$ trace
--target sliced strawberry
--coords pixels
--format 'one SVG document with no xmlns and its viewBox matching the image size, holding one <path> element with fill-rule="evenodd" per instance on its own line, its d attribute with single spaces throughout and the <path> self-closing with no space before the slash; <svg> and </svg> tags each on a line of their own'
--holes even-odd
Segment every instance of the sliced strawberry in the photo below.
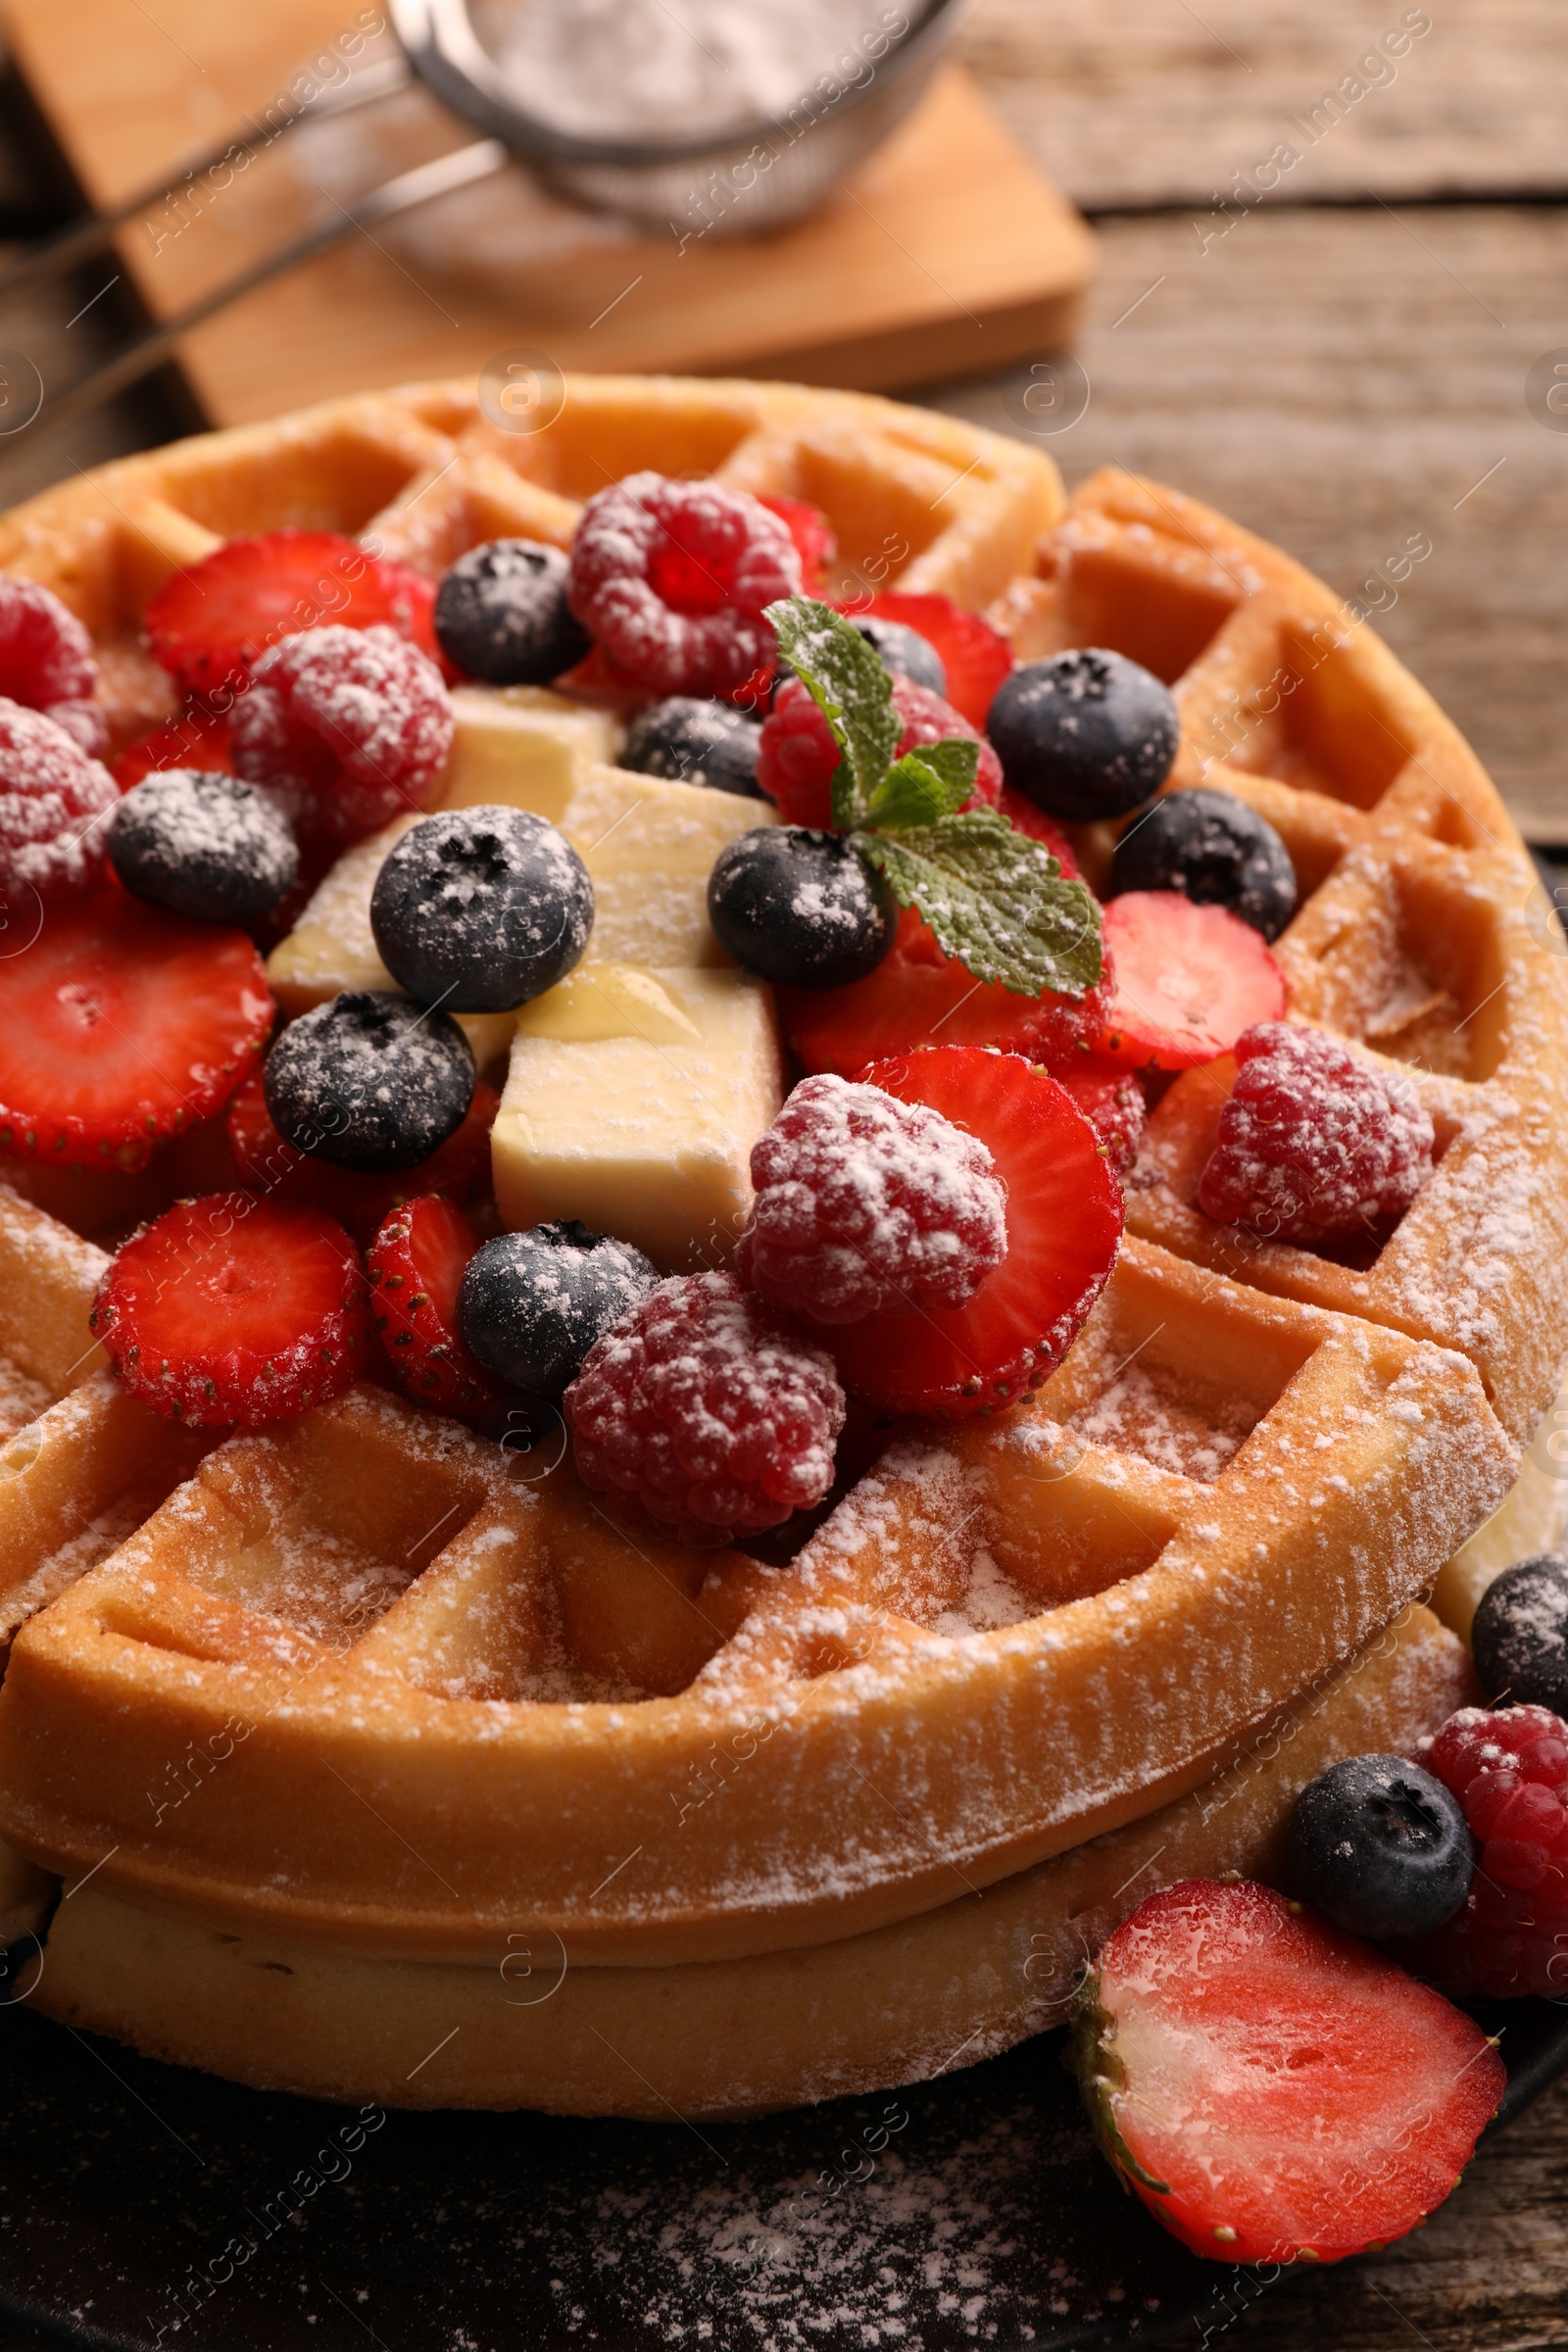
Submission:
<svg viewBox="0 0 1568 2352">
<path fill-rule="evenodd" d="M 333 532 L 286 527 L 256 536 L 231 538 L 191 568 L 173 572 L 149 603 L 144 617 L 148 643 L 155 658 L 193 693 L 242 689 L 252 665 L 264 651 L 284 637 L 328 624 L 360 628 L 388 623 L 439 661 L 432 625 L 433 588 L 402 564 L 382 563 L 352 540 Z"/>
<path fill-rule="evenodd" d="M 414 1199 L 439 1194 L 461 1206 L 472 1207 L 488 1193 L 491 1169 L 490 1133 L 500 1102 L 494 1088 L 477 1083 L 466 1120 L 428 1159 L 412 1169 L 390 1174 L 359 1173 L 303 1152 L 280 1136 L 267 1109 L 260 1070 L 235 1091 L 227 1112 L 228 1141 L 242 1181 L 273 1199 L 312 1202 L 341 1221 L 363 1248 L 369 1245 L 392 1211 Z"/>
<path fill-rule="evenodd" d="M 1018 1055 L 945 1046 L 875 1063 L 858 1075 L 905 1102 L 923 1102 L 985 1143 L 1006 1190 L 1007 1255 L 962 1307 L 889 1307 L 826 1334 L 847 1392 L 877 1410 L 963 1418 L 1009 1402 L 1050 1376 L 1075 1338 L 1114 1263 L 1123 1226 L 1121 1191 L 1095 1132 L 1055 1080 Z"/>
<path fill-rule="evenodd" d="M 1229 1052 L 1243 1032 L 1253 1024 L 1281 1019 L 1287 1000 L 1283 970 L 1254 929 L 1219 906 L 1195 904 L 1177 892 L 1129 892 L 1110 901 L 1103 910 L 1103 937 L 1114 957 L 1116 986 L 1098 1052 L 1135 1067 L 1176 1070 L 1206 1063 Z"/>
<path fill-rule="evenodd" d="M 997 805 L 1000 812 L 1006 817 L 1015 830 L 1041 842 L 1056 858 L 1065 878 L 1077 878 L 1080 872 L 1073 847 L 1063 829 L 1025 795 L 1004 784 Z"/>
<path fill-rule="evenodd" d="M 113 772 L 122 792 L 127 792 L 151 772 L 186 766 L 206 772 L 233 773 L 227 719 L 193 707 L 126 749 L 114 764 Z"/>
<path fill-rule="evenodd" d="M 790 1044 L 805 1072 L 854 1076 L 865 1063 L 931 1045 L 990 1045 L 1055 1066 L 1097 1044 L 1107 1017 L 1112 989 L 1108 968 L 1095 988 L 1079 996 L 1049 992 L 1036 999 L 1020 996 L 999 984 L 979 984 L 959 961 L 944 956 L 933 933 L 915 910 L 903 911 L 893 951 L 866 979 L 833 990 L 779 989 L 778 997 Z"/>
<path fill-rule="evenodd" d="M 244 933 L 187 920 L 111 888 L 55 907 L 28 948 L 0 961 L 0 1150 L 60 1164 L 144 1168 L 156 1143 L 211 1116 L 256 1061 L 271 1025 L 274 1007 L 257 951 Z"/>
<path fill-rule="evenodd" d="M 983 730 L 997 690 L 1014 665 L 1011 648 L 986 621 L 941 595 L 889 593 L 874 595 L 868 604 L 857 606 L 856 611 L 905 623 L 926 638 L 941 658 L 947 676 L 947 700 L 976 728 Z"/>
<path fill-rule="evenodd" d="M 339 1224 L 312 1207 L 283 1207 L 237 1190 L 179 1203 L 131 1237 L 117 1253 L 98 1291 L 90 1321 L 123 1385 L 154 1410 L 191 1424 L 258 1426 L 329 1400 L 347 1388 L 362 1367 L 369 1337 L 365 1283 L 353 1242 Z"/>
<path fill-rule="evenodd" d="M 1134 1161 L 1147 1118 L 1147 1101 L 1137 1076 L 1125 1064 L 1087 1054 L 1071 1055 L 1054 1066 L 1052 1072 L 1095 1129 L 1118 1173 L 1125 1173 Z"/>
<path fill-rule="evenodd" d="M 1477 2024 L 1351 1936 L 1256 1884 L 1192 1880 L 1151 1896 L 1110 1937 L 1077 1997 L 1073 2059 L 1104 2154 L 1149 2209 L 1194 2251 L 1231 2264 L 1335 2260 L 1383 2246 L 1413 2229 L 1450 2193 L 1506 2083 L 1503 2064 Z"/>
<path fill-rule="evenodd" d="M 829 589 L 828 572 L 837 556 L 837 542 L 831 525 L 819 509 L 806 502 L 786 497 L 761 496 L 758 502 L 785 522 L 801 560 L 803 595 L 821 598 Z"/>
<path fill-rule="evenodd" d="M 372 1242 L 367 1257 L 375 1329 L 400 1387 L 415 1400 L 469 1420 L 477 1420 L 499 1396 L 500 1387 L 470 1354 L 458 1330 L 457 1303 L 463 1273 L 480 1243 L 469 1221 L 447 1200 L 434 1196 L 416 1199 L 391 1213 Z"/>
</svg>

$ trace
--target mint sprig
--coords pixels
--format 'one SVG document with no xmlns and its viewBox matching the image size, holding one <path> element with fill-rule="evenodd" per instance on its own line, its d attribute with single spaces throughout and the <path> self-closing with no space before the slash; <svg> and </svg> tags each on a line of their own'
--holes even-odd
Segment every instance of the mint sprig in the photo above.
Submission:
<svg viewBox="0 0 1568 2352">
<path fill-rule="evenodd" d="M 781 653 L 817 702 L 845 757 L 833 780 L 832 819 L 835 831 L 851 832 L 866 820 L 872 795 L 893 761 L 903 725 L 893 704 L 886 669 L 868 643 L 828 606 L 808 598 L 791 598 L 766 608 Z"/>
<path fill-rule="evenodd" d="M 1102 965 L 1099 908 L 1083 883 L 1063 876 L 1059 862 L 1039 840 L 1019 832 L 997 809 L 961 808 L 974 789 L 979 743 L 959 737 L 918 747 L 895 759 L 904 722 L 895 706 L 890 675 L 867 642 L 832 607 L 796 597 L 766 608 L 782 654 L 817 702 L 843 755 L 832 782 L 832 822 L 868 863 L 884 874 L 900 906 L 916 908 L 944 950 L 977 979 L 1033 999 L 1049 991 L 1079 995 L 1099 982 Z"/>
</svg>

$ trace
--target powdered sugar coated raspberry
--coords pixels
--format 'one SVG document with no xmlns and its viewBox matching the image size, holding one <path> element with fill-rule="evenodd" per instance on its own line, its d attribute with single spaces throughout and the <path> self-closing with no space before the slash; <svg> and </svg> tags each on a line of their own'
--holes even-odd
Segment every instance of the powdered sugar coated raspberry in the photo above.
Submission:
<svg viewBox="0 0 1568 2352">
<path fill-rule="evenodd" d="M 1246 1030 L 1233 1048 L 1239 1067 L 1235 1088 L 1221 1114 L 1215 1147 L 1199 1182 L 1198 1200 L 1205 1213 L 1219 1221 L 1246 1225 L 1262 1236 L 1301 1244 L 1373 1232 L 1404 1213 L 1432 1173 L 1435 1134 L 1413 1084 L 1400 1073 L 1360 1060 L 1331 1035 L 1305 1026 L 1268 1021 Z"/>
<path fill-rule="evenodd" d="M 831 821 L 831 781 L 842 755 L 826 718 L 804 682 L 792 675 L 781 684 L 762 728 L 758 761 L 758 782 L 788 821 L 826 830 Z M 939 695 L 897 672 L 891 678 L 894 704 L 906 723 L 897 748 L 897 757 L 920 745 L 955 738 L 977 739 L 974 727 Z M 1004 787 L 1000 760 L 990 744 L 981 739 L 975 785 L 966 807 L 998 806 Z"/>
<path fill-rule="evenodd" d="M 823 1498 L 833 1481 L 835 1445 L 845 1417 L 845 1399 L 829 1356 L 781 1326 L 769 1308 L 726 1273 L 666 1278 L 595 1344 L 564 1400 L 579 1473 L 587 1485 L 635 1507 L 687 1543 L 710 1544 L 774 1526 Z"/>
<path fill-rule="evenodd" d="M 798 1084 L 772 1126 L 754 1148 L 750 1164 L 757 1197 L 736 1255 L 739 1275 L 771 1303 L 832 1325 L 848 1324 L 890 1304 L 961 1307 L 1006 1255 L 1006 1193 L 986 1144 L 926 1104 L 899 1102 L 880 1088 L 820 1074 Z"/>
<path fill-rule="evenodd" d="M 0 892 L 35 890 L 42 899 L 60 898 L 84 889 L 102 874 L 104 830 L 121 795 L 110 773 L 48 715 L 0 699 Z"/>
<path fill-rule="evenodd" d="M 1568 1993 L 1568 1725 L 1545 1708 L 1527 1704 L 1513 1709 L 1462 1709 L 1417 1750 L 1419 1760 L 1459 1798 L 1478 1848 L 1477 1866 L 1465 1906 L 1434 1935 L 1398 1947 L 1403 1963 L 1456 1996 Z"/>
<path fill-rule="evenodd" d="M 46 710 L 60 702 L 89 702 L 97 685 L 97 666 L 89 632 L 57 595 L 39 583 L 0 573 L 0 695 L 33 710 Z"/>
<path fill-rule="evenodd" d="M 65 731 L 84 754 L 94 760 L 101 760 L 109 748 L 109 730 L 107 714 L 102 706 L 94 700 L 61 700 L 45 706 L 44 714 Z"/>
<path fill-rule="evenodd" d="M 385 623 L 362 630 L 332 624 L 284 638 L 257 661 L 252 687 L 236 701 L 230 718 L 230 746 L 236 773 L 272 791 L 291 814 L 340 840 L 353 840 L 430 801 L 451 751 L 456 719 L 438 668 L 426 656 Z"/>
<path fill-rule="evenodd" d="M 647 470 L 629 476 L 587 502 L 571 550 L 567 594 L 569 608 L 624 671 L 658 695 L 732 696 L 760 673 L 770 676 L 778 661 L 773 633 L 762 612 L 769 603 L 801 592 L 802 563 L 786 523 L 748 494 L 730 491 L 710 481 L 680 482 Z"/>
</svg>

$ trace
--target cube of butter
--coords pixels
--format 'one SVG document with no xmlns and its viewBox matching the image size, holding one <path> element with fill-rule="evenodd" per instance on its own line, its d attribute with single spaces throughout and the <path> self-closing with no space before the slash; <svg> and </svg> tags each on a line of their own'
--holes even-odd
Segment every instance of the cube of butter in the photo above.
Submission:
<svg viewBox="0 0 1568 2352">
<path fill-rule="evenodd" d="M 503 688 L 468 686 L 454 689 L 451 700 L 457 723 L 453 748 L 436 805 L 447 808 L 502 803 L 524 807 L 558 823 L 571 794 L 593 762 L 613 760 L 622 741 L 622 729 L 612 714 L 532 685 Z"/>
<path fill-rule="evenodd" d="M 513 1230 L 550 1219 L 575 1218 L 633 1243 L 664 1273 L 726 1263 L 750 1206 L 750 1149 L 777 1114 L 782 1101 L 782 1068 L 769 990 L 738 970 L 653 969 L 621 963 L 584 964 L 519 1013 L 507 1083 L 492 1136 L 493 1178 L 502 1219 Z"/>
<path fill-rule="evenodd" d="M 726 843 L 757 824 L 774 821 L 769 805 L 702 787 L 662 781 L 595 762 L 587 767 L 560 812 L 561 827 L 583 858 L 594 883 L 597 913 L 585 959 L 632 962 L 649 967 L 728 965 L 707 920 L 707 879 Z M 369 903 L 382 860 L 416 817 L 410 813 L 345 853 L 307 905 L 294 931 L 273 951 L 267 967 L 274 993 L 290 1017 L 345 989 L 387 989 L 394 986 L 377 954 L 369 922 Z M 514 790 L 499 797 L 507 805 L 532 807 L 525 771 L 517 770 Z M 463 1020 L 503 1021 L 488 1052 L 501 1051 L 511 1034 L 510 1016 L 477 1015 Z"/>
<path fill-rule="evenodd" d="M 770 804 L 699 786 L 658 779 L 608 765 L 594 765 L 575 789 L 560 822 L 587 865 L 595 886 L 596 917 L 588 957 L 650 966 L 725 966 L 730 962 L 711 932 L 707 911 L 707 882 L 719 853 L 740 833 L 775 820 Z"/>
</svg>

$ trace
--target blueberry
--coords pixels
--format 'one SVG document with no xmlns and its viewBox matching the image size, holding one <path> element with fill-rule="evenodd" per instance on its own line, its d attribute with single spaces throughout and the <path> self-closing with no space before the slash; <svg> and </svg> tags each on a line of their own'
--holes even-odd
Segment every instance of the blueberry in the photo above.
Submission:
<svg viewBox="0 0 1568 2352">
<path fill-rule="evenodd" d="M 1568 1558 L 1544 1552 L 1521 1560 L 1499 1574 L 1484 1594 L 1475 1614 L 1471 1636 L 1476 1670 L 1487 1695 L 1494 1703 L 1539 1704 L 1561 1716 L 1568 1712 Z"/>
<path fill-rule="evenodd" d="M 990 707 L 986 731 L 1002 761 L 1006 782 L 1057 819 L 1088 821 L 1123 815 L 1152 796 L 1169 773 L 1180 739 L 1175 698 L 1156 676 L 1113 651 L 1086 648 L 1021 665 L 1003 681 Z"/>
<path fill-rule="evenodd" d="M 1112 858 L 1109 897 L 1126 892 L 1175 891 L 1200 904 L 1221 905 L 1271 941 L 1278 937 L 1296 908 L 1297 881 L 1290 855 L 1275 829 L 1241 800 L 1230 794 L 1201 789 L 1176 791 L 1156 801 L 1120 838 Z"/>
<path fill-rule="evenodd" d="M 872 647 L 887 669 L 899 672 L 942 697 L 948 696 L 946 667 L 932 643 L 907 624 L 876 615 L 848 613 L 844 616 Z"/>
<path fill-rule="evenodd" d="M 740 835 L 724 847 L 711 871 L 708 891 L 709 915 L 720 944 L 744 967 L 781 985 L 822 989 L 838 987 L 865 977 L 886 956 L 897 931 L 898 909 L 887 882 L 840 835 L 795 826 L 763 826 Z"/>
<path fill-rule="evenodd" d="M 519 538 L 501 538 L 474 547 L 459 558 L 442 578 L 434 609 L 435 635 L 450 662 L 466 675 L 492 685 L 547 684 L 585 656 L 591 643 L 587 631 L 571 616 L 566 604 L 567 557 L 555 547 Z"/>
<path fill-rule="evenodd" d="M 485 1242 L 465 1269 L 457 1303 L 461 1334 L 473 1355 L 512 1388 L 545 1400 L 559 1397 L 575 1377 L 595 1341 L 655 1287 L 661 1277 L 647 1258 L 629 1244 L 572 1221 L 547 1223 Z"/>
<path fill-rule="evenodd" d="M 298 872 L 298 851 L 288 824 L 274 806 L 256 786 L 228 774 L 176 768 L 149 773 L 117 805 L 107 834 L 110 862 L 125 888 L 145 900 L 198 920 L 246 926 L 266 915 L 292 887 Z"/>
<path fill-rule="evenodd" d="M 675 695 L 647 708 L 632 720 L 619 765 L 633 771 L 754 798 L 763 798 L 756 777 L 760 728 L 731 704 Z"/>
<path fill-rule="evenodd" d="M 314 1008 L 284 1028 L 270 1052 L 263 1076 L 267 1108 L 279 1132 L 301 1152 L 361 1171 L 398 1171 L 421 1164 L 461 1125 L 470 1104 L 476 1076 L 472 1054 L 461 1027 L 442 1011 L 423 1012 L 405 999 L 384 993 L 351 992 Z"/>
<path fill-rule="evenodd" d="M 475 806 L 445 811 L 419 821 L 405 833 L 380 868 L 370 903 L 370 924 L 382 959 L 398 984 L 418 1002 L 456 1012 L 511 1009 L 544 993 L 580 960 L 596 912 L 593 886 L 581 858 L 558 829 L 530 811 L 507 806 Z"/>
<path fill-rule="evenodd" d="M 1321 1772 L 1298 1796 L 1289 1831 L 1290 1867 L 1297 1893 L 1342 1927 L 1372 1939 L 1418 1936 L 1433 1932 L 1456 1914 L 1468 1894 L 1476 1860 L 1473 1840 L 1458 1799 L 1431 1774 L 1394 1755 L 1376 1754 L 1344 1759 Z"/>
</svg>

